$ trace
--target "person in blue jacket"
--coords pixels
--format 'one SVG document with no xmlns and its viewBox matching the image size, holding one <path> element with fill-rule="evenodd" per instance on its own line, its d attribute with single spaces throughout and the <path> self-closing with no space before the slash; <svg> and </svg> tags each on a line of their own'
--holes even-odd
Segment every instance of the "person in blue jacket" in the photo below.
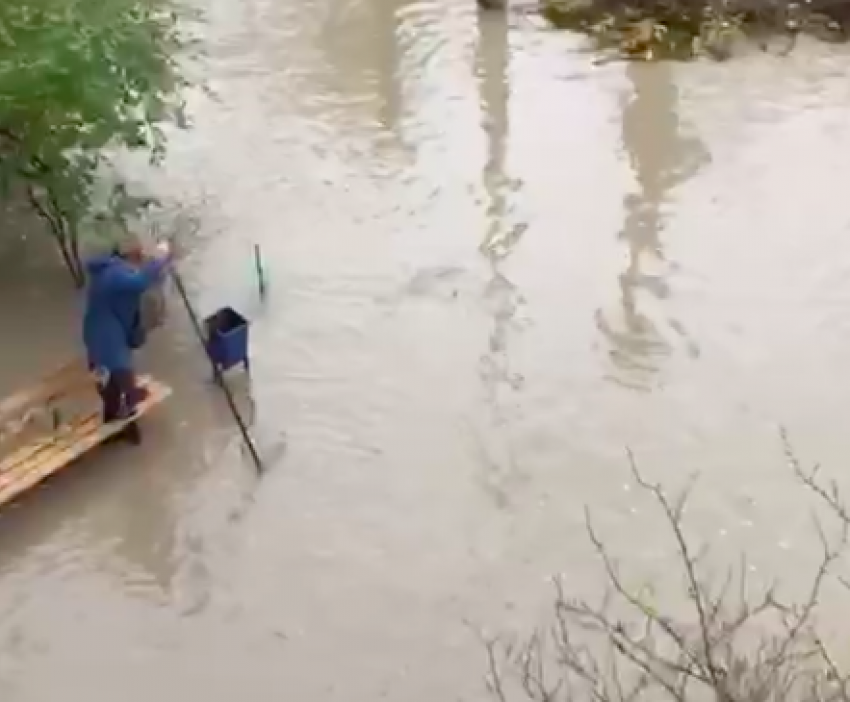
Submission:
<svg viewBox="0 0 850 702">
<path fill-rule="evenodd" d="M 102 402 L 104 423 L 127 419 L 135 413 L 136 407 L 146 396 L 145 390 L 137 385 L 133 353 L 145 343 L 145 331 L 141 317 L 141 302 L 143 294 L 160 281 L 170 260 L 167 245 L 159 245 L 156 258 L 146 258 L 140 245 L 134 242 L 118 248 L 109 254 L 89 259 L 86 264 L 88 286 L 83 324 L 83 338 L 87 353 L 89 367 L 95 373 Z M 120 436 L 136 444 L 140 442 L 141 436 L 137 425 L 132 422 Z"/>
</svg>

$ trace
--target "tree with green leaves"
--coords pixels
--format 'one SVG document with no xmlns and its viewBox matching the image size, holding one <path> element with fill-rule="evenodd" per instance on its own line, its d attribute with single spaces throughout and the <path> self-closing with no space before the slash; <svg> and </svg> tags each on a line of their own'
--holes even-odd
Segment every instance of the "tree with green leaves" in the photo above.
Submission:
<svg viewBox="0 0 850 702">
<path fill-rule="evenodd" d="M 114 222 L 126 213 L 113 210 L 117 197 L 108 198 L 105 210 L 96 212 L 95 195 L 111 154 L 121 149 L 143 150 L 155 162 L 164 155 L 165 139 L 159 125 L 180 115 L 180 95 L 185 83 L 177 58 L 184 45 L 177 13 L 167 0 L 1 0 L 0 5 L 0 198 L 24 197 L 47 224 L 76 283 L 82 284 L 84 277 L 80 259 L 80 241 L 95 225 L 95 220 Z"/>
</svg>

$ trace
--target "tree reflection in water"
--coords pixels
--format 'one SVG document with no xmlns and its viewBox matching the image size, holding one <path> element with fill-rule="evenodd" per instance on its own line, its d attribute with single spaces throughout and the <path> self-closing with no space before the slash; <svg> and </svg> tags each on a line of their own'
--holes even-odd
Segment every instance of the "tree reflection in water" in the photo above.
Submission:
<svg viewBox="0 0 850 702">
<path fill-rule="evenodd" d="M 623 111 L 622 140 L 634 172 L 638 187 L 637 192 L 628 195 L 625 200 L 626 217 L 620 237 L 628 247 L 628 265 L 619 277 L 621 308 L 620 319 L 614 320 L 600 309 L 597 313 L 597 326 L 610 344 L 609 356 L 615 367 L 614 381 L 635 389 L 650 390 L 663 360 L 671 354 L 671 344 L 659 326 L 640 306 L 640 292 L 644 291 L 660 301 L 669 298 L 668 268 L 661 233 L 665 225 L 664 206 L 674 188 L 695 173 L 708 158 L 701 143 L 681 134 L 677 111 L 678 96 L 670 65 L 638 63 L 628 65 L 626 72 L 634 91 Z M 666 323 L 675 334 L 686 336 L 685 328 L 674 319 Z"/>
</svg>

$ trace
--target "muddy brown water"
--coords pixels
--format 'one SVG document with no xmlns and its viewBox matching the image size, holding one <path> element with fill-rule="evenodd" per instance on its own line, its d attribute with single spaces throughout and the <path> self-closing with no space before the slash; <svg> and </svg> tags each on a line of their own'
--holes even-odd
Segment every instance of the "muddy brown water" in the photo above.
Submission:
<svg viewBox="0 0 850 702">
<path fill-rule="evenodd" d="M 130 171 L 201 224 L 183 271 L 201 312 L 234 304 L 252 317 L 253 423 L 271 466 L 258 481 L 213 388 L 185 318 L 175 312 L 142 361 L 175 387 L 175 397 L 146 423 L 147 442 L 139 451 L 110 449 L 92 457 L 0 514 L 0 698 L 9 702 L 186 700 L 481 700 L 485 658 L 472 630 L 523 631 L 546 617 L 551 575 L 562 572 L 571 591 L 594 595 L 601 585 L 582 526 L 584 506 L 590 504 L 602 534 L 644 575 L 670 578 L 672 545 L 628 475 L 623 448 L 631 447 L 648 475 L 676 487 L 694 470 L 703 473 L 691 510 L 693 534 L 725 550 L 749 549 L 755 570 L 793 579 L 811 559 L 809 511 L 783 460 L 776 427 L 786 425 L 799 452 L 841 477 L 850 451 L 850 251 L 846 183 L 850 182 L 847 50 L 807 44 L 784 60 L 757 52 L 727 65 L 651 66 L 598 65 L 576 38 L 541 30 L 524 17 L 480 16 L 471 3 L 448 0 L 365 2 L 208 0 L 204 31 L 209 92 L 191 96 L 192 131 L 175 134 L 164 172 Z M 0 290 L 4 390 L 19 386 L 74 350 L 76 301 L 39 246 L 7 241 Z M 259 242 L 272 286 L 265 306 L 257 302 L 250 255 Z"/>
</svg>

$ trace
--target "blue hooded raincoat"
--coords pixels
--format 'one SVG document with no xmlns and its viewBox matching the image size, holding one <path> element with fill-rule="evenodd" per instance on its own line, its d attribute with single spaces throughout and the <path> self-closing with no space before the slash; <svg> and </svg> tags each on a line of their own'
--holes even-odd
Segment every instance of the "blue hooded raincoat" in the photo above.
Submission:
<svg viewBox="0 0 850 702">
<path fill-rule="evenodd" d="M 158 259 L 146 262 L 138 268 L 116 255 L 106 255 L 87 260 L 88 287 L 83 326 L 83 338 L 91 368 L 110 372 L 133 369 L 132 351 L 141 344 L 140 314 L 142 294 L 159 281 L 168 259 Z"/>
</svg>

